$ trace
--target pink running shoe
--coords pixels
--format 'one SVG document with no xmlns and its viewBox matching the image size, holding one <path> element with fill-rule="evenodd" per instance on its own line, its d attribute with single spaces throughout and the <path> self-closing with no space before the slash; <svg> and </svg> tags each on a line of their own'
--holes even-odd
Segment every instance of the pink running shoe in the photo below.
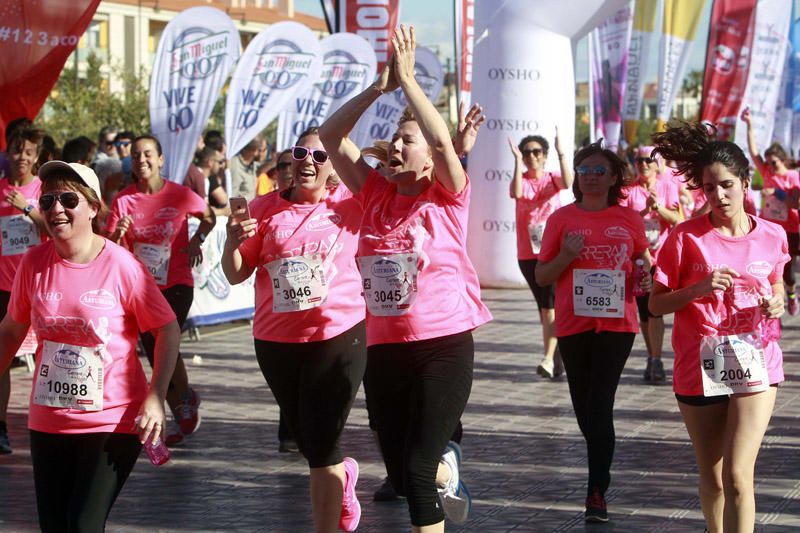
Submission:
<svg viewBox="0 0 800 533">
<path fill-rule="evenodd" d="M 181 432 L 184 437 L 190 435 L 198 429 L 201 420 L 199 412 L 200 398 L 194 389 L 190 388 L 188 392 L 181 402 L 177 409 L 176 418 Z"/>
<path fill-rule="evenodd" d="M 358 463 L 353 459 L 349 457 L 345 457 L 343 461 L 346 476 L 339 527 L 341 529 L 348 532 L 355 531 L 359 524 L 361 516 L 361 506 L 357 496 L 355 488 L 358 479 L 359 471 Z"/>
</svg>

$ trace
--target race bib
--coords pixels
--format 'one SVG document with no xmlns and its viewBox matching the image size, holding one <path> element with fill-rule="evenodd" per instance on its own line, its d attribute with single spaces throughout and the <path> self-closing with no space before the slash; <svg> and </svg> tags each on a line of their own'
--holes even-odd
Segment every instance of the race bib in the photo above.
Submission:
<svg viewBox="0 0 800 533">
<path fill-rule="evenodd" d="M 103 409 L 103 347 L 83 347 L 43 340 L 42 359 L 36 379 L 33 400 L 35 404 L 58 408 L 74 409 L 85 411 L 99 411 Z"/>
<path fill-rule="evenodd" d="M 418 255 L 413 253 L 378 256 L 365 256 L 357 258 L 362 278 L 363 294 L 370 313 L 376 316 L 396 316 L 406 314 L 413 305 L 417 294 L 417 267 Z"/>
<path fill-rule="evenodd" d="M 280 313 L 301 311 L 317 307 L 326 300 L 328 293 L 328 287 L 323 266 L 322 256 L 318 254 L 277 259 L 272 261 L 266 265 L 273 285 L 273 312 Z"/>
<path fill-rule="evenodd" d="M 649 244 L 649 248 L 653 249 L 657 246 L 658 242 L 661 232 L 661 224 L 659 218 L 644 218 L 645 234 Z"/>
<path fill-rule="evenodd" d="M 39 233 L 34 223 L 29 217 L 22 215 L 0 217 L 0 233 L 2 237 L 2 256 L 10 256 L 24 254 L 28 248 L 41 244 Z"/>
<path fill-rule="evenodd" d="M 728 395 L 738 393 L 760 392 L 768 389 L 769 381 L 764 354 L 761 341 L 756 332 L 744 334 L 713 336 L 703 337 L 700 348 L 700 361 L 702 378 L 704 390 L 704 396 Z"/>
<path fill-rule="evenodd" d="M 538 254 L 541 248 L 542 240 L 543 233 L 545 229 L 546 222 L 542 222 L 537 224 L 532 224 L 528 226 L 528 231 L 531 242 L 532 248 L 534 254 Z"/>
<path fill-rule="evenodd" d="M 573 303 L 575 315 L 589 317 L 624 318 L 624 308 L 625 274 L 622 270 L 574 269 L 573 274 Z"/>
<path fill-rule="evenodd" d="M 779 199 L 774 195 L 770 195 L 766 197 L 764 211 L 764 218 L 777 221 L 787 221 L 789 213 L 788 207 L 785 202 Z"/>
<path fill-rule="evenodd" d="M 158 245 L 138 242 L 134 244 L 134 253 L 139 260 L 146 266 L 148 270 L 155 279 L 157 285 L 162 286 L 166 285 L 167 281 L 171 250 L 170 245 Z"/>
</svg>

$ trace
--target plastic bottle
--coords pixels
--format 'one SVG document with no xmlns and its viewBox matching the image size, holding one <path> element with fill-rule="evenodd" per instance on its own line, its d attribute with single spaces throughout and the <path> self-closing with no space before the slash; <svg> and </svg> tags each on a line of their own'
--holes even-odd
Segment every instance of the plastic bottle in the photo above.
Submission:
<svg viewBox="0 0 800 533">
<path fill-rule="evenodd" d="M 642 281 L 647 277 L 647 273 L 644 267 L 644 260 L 640 259 L 637 259 L 634 266 L 634 270 L 632 278 L 632 293 L 634 297 L 640 297 L 646 295 L 647 293 L 641 286 Z"/>
<path fill-rule="evenodd" d="M 171 453 L 166 445 L 159 436 L 154 445 L 151 436 L 149 434 L 143 445 L 143 447 L 151 463 L 156 466 L 160 466 L 168 462 L 171 457 Z M 138 424 L 141 417 L 137 417 L 136 422 Z"/>
</svg>

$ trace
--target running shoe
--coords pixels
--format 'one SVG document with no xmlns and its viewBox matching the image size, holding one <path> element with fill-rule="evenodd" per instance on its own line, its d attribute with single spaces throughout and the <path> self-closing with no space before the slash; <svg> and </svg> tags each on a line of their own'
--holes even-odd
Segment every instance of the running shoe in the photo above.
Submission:
<svg viewBox="0 0 800 533">
<path fill-rule="evenodd" d="M 373 501 L 377 502 L 381 502 L 396 501 L 399 497 L 393 485 L 387 475 L 384 479 L 382 484 L 379 489 L 374 492 L 373 497 Z"/>
<path fill-rule="evenodd" d="M 443 488 L 438 489 L 438 493 L 445 513 L 450 520 L 459 525 L 465 523 L 471 510 L 472 500 L 469 492 L 466 486 L 460 478 L 459 474 L 462 454 L 460 446 L 457 443 L 450 441 L 447 446 L 445 452 L 441 457 L 440 462 L 446 464 L 449 468 L 451 474 L 449 479 Z"/>
<path fill-rule="evenodd" d="M 545 378 L 550 379 L 554 377 L 554 363 L 553 359 L 543 358 L 537 368 L 537 374 Z"/>
<path fill-rule="evenodd" d="M 788 311 L 790 315 L 795 316 L 800 312 L 800 305 L 796 296 L 794 293 L 788 293 Z"/>
<path fill-rule="evenodd" d="M 295 440 L 289 439 L 279 441 L 279 447 L 278 449 L 279 453 L 299 453 L 299 448 Z"/>
<path fill-rule="evenodd" d="M 646 367 L 643 374 L 644 380 L 649 382 L 653 380 L 653 358 L 649 357 L 647 359 Z"/>
<path fill-rule="evenodd" d="M 184 438 L 184 436 L 181 430 L 176 421 L 170 420 L 167 424 L 166 432 L 165 443 L 170 448 L 182 442 Z"/>
<path fill-rule="evenodd" d="M 4 429 L 0 429 L 0 454 L 12 454 L 12 449 L 7 431 Z"/>
<path fill-rule="evenodd" d="M 184 437 L 190 435 L 198 429 L 201 419 L 199 412 L 199 406 L 201 402 L 200 398 L 194 389 L 190 388 L 187 393 L 176 410 L 176 417 L 180 430 Z"/>
<path fill-rule="evenodd" d="M 599 488 L 595 487 L 589 497 L 587 497 L 585 504 L 585 522 L 597 522 L 601 523 L 608 522 L 607 504 L 605 499 Z"/>
<path fill-rule="evenodd" d="M 349 457 L 345 457 L 343 461 L 345 472 L 345 481 L 339 525 L 340 529 L 349 532 L 355 531 L 359 524 L 361 516 L 361 506 L 356 493 L 356 484 L 358 479 L 359 471 L 358 463 L 353 459 Z"/>
<path fill-rule="evenodd" d="M 661 358 L 654 358 L 652 365 L 652 372 L 651 377 L 653 382 L 661 382 L 665 381 L 666 377 L 663 363 Z"/>
<path fill-rule="evenodd" d="M 565 370 L 560 352 L 557 347 L 554 356 L 554 362 L 553 377 L 558 378 L 562 376 Z"/>
</svg>

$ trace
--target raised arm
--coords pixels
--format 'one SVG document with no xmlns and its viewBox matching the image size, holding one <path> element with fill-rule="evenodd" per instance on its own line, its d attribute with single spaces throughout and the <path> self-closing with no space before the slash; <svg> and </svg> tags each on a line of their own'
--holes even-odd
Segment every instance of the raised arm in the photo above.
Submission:
<svg viewBox="0 0 800 533">
<path fill-rule="evenodd" d="M 572 187 L 574 176 L 572 170 L 572 166 L 567 155 L 564 153 L 561 144 L 557 125 L 555 131 L 555 140 L 554 145 L 559 162 L 561 174 L 561 181 L 560 185 L 562 189 L 568 189 Z"/>
<path fill-rule="evenodd" d="M 395 52 L 395 76 L 406 97 L 409 107 L 413 113 L 424 137 L 429 145 L 434 166 L 436 180 L 451 193 L 460 193 L 466 185 L 466 176 L 452 142 L 448 128 L 444 120 L 416 81 L 414 71 L 416 40 L 413 26 L 408 29 L 402 24 L 395 31 L 392 41 Z"/>
<path fill-rule="evenodd" d="M 523 173 L 522 169 L 523 165 L 523 158 L 519 148 L 515 145 L 509 136 L 508 143 L 514 159 L 514 173 L 509 188 L 510 197 L 515 200 L 521 198 L 523 194 Z"/>
<path fill-rule="evenodd" d="M 393 91 L 397 86 L 393 73 L 394 58 L 391 58 L 378 79 L 365 90 L 347 102 L 325 121 L 319 129 L 319 137 L 325 148 L 337 173 L 350 191 L 355 194 L 360 191 L 371 169 L 362 157 L 360 149 L 349 139 L 348 135 L 359 119 L 378 97 L 387 92 Z"/>
<path fill-rule="evenodd" d="M 740 116 L 747 127 L 747 141 L 749 153 L 757 168 L 762 175 L 762 177 L 767 172 L 766 163 L 759 152 L 754 132 L 752 126 L 752 115 L 749 107 L 746 107 Z"/>
<path fill-rule="evenodd" d="M 471 106 L 469 110 L 465 114 L 464 107 L 464 102 L 459 103 L 459 120 L 453 142 L 454 148 L 459 157 L 464 157 L 471 151 L 475 144 L 478 132 L 486 118 L 480 105 L 476 103 Z"/>
</svg>

